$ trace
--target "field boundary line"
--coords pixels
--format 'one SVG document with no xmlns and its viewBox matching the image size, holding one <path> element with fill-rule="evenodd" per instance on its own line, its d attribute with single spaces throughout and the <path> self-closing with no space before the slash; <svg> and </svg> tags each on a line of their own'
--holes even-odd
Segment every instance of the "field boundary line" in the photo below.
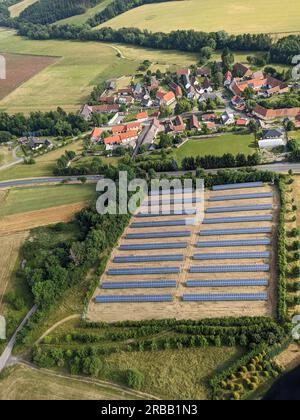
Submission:
<svg viewBox="0 0 300 420">
<path fill-rule="evenodd" d="M 98 379 L 91 379 L 87 377 L 83 377 L 75 375 L 74 376 L 66 374 L 60 374 L 44 368 L 40 368 L 29 362 L 25 361 L 19 361 L 17 364 L 23 365 L 32 369 L 38 372 L 42 372 L 50 376 L 65 379 L 71 380 L 83 383 L 96 385 L 101 386 L 105 388 L 109 388 L 113 389 L 117 391 L 125 392 L 134 396 L 140 397 L 144 397 L 146 399 L 160 400 L 160 398 L 150 394 L 139 391 L 134 390 L 121 385 L 119 385 L 109 381 L 105 381 Z"/>
<path fill-rule="evenodd" d="M 53 331 L 58 327 L 63 324 L 69 321 L 70 320 L 77 319 L 81 319 L 81 314 L 73 314 L 59 321 L 54 324 L 44 332 L 41 336 L 35 343 L 35 344 L 39 344 L 47 335 Z"/>
</svg>

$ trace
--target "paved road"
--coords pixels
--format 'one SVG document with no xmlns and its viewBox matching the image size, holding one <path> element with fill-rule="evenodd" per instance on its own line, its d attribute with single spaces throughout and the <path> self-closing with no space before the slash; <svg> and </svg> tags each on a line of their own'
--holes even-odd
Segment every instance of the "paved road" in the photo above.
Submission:
<svg viewBox="0 0 300 420">
<path fill-rule="evenodd" d="M 19 326 L 7 345 L 5 349 L 0 358 L 0 372 L 4 369 L 7 363 L 11 356 L 14 345 L 15 345 L 17 334 L 24 326 L 27 322 L 30 317 L 36 312 L 37 308 L 36 304 L 28 313 Z"/>
<path fill-rule="evenodd" d="M 285 162 L 281 163 L 276 163 L 256 166 L 252 168 L 265 171 L 271 171 L 277 173 L 286 173 L 290 170 L 291 170 L 296 174 L 300 174 L 300 163 L 293 163 Z M 197 172 L 195 171 L 191 171 L 185 170 L 187 171 L 165 172 L 158 172 L 158 175 L 177 176 L 181 176 L 187 173 L 191 173 L 195 174 Z M 221 170 L 231 169 L 229 170 L 246 169 L 244 168 L 227 168 L 223 169 L 219 168 L 220 169 L 214 169 L 206 170 L 206 172 L 215 173 L 216 173 Z"/>
<path fill-rule="evenodd" d="M 78 181 L 79 176 L 73 176 L 71 177 L 57 177 L 39 178 L 35 178 L 16 180 L 6 181 L 0 182 L 0 189 L 3 188 L 21 186 L 47 184 L 60 183 L 66 180 L 74 181 Z M 90 176 L 84 176 L 88 181 L 92 182 L 96 182 L 102 178 L 104 178 L 100 175 L 94 175 Z"/>
</svg>

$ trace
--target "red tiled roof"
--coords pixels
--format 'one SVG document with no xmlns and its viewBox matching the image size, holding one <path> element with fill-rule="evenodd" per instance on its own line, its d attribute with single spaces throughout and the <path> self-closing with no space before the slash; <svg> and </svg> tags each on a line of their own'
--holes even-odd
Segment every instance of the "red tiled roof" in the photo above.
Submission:
<svg viewBox="0 0 300 420">
<path fill-rule="evenodd" d="M 136 131 L 128 131 L 124 133 L 121 133 L 119 136 L 121 141 L 132 138 L 136 138 L 137 136 L 137 135 Z"/>
<path fill-rule="evenodd" d="M 236 72 L 240 74 L 240 75 L 244 77 L 245 76 L 249 76 L 253 74 L 253 73 L 248 67 L 243 64 L 239 63 L 236 63 L 234 66 L 235 73 Z"/>
<path fill-rule="evenodd" d="M 101 128 L 95 127 L 91 135 L 92 138 L 99 138 L 101 135 L 103 130 Z"/>
<path fill-rule="evenodd" d="M 112 105 L 109 104 L 105 105 L 96 105 L 91 107 L 93 113 L 94 112 L 99 112 L 97 113 L 106 112 L 110 112 L 119 111 L 119 105 L 111 104 Z"/>
<path fill-rule="evenodd" d="M 107 145 L 112 144 L 119 144 L 121 143 L 121 139 L 120 136 L 112 136 L 108 137 L 104 139 L 104 143 Z"/>
<path fill-rule="evenodd" d="M 190 72 L 188 68 L 183 68 L 185 69 L 181 69 L 177 70 L 177 75 L 181 76 L 185 75 L 189 75 Z"/>
<path fill-rule="evenodd" d="M 206 114 L 202 115 L 202 120 L 204 121 L 208 121 L 216 119 L 216 118 L 215 114 Z"/>
<path fill-rule="evenodd" d="M 245 126 L 249 124 L 249 120 L 247 119 L 246 119 L 240 118 L 242 119 L 239 119 L 236 121 L 236 125 L 239 126 Z"/>
<path fill-rule="evenodd" d="M 140 119 L 144 119 L 148 118 L 148 113 L 146 112 L 140 112 L 142 113 L 138 113 L 135 117 L 138 121 Z"/>
<path fill-rule="evenodd" d="M 119 125 L 111 127 L 110 132 L 111 130 L 113 134 L 118 133 L 120 133 L 126 131 L 126 126 L 124 125 Z"/>
<path fill-rule="evenodd" d="M 273 109 L 268 109 L 263 107 L 257 104 L 253 111 L 253 113 L 265 119 L 287 118 L 295 118 L 300 112 L 300 107 L 293 108 Z"/>
<path fill-rule="evenodd" d="M 166 101 L 164 102 L 169 102 L 174 99 L 175 99 L 175 96 L 173 92 L 170 92 L 172 91 L 166 93 L 164 92 L 158 91 L 156 97 L 159 98 L 161 100 Z"/>
<path fill-rule="evenodd" d="M 137 121 L 133 122 L 131 122 L 127 124 L 126 125 L 126 131 L 130 130 L 139 129 L 141 127 L 141 123 Z"/>
</svg>

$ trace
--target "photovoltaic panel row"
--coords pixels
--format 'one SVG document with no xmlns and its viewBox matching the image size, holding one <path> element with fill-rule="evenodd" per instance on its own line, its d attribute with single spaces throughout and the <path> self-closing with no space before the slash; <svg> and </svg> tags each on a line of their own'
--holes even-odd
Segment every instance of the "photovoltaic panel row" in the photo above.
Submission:
<svg viewBox="0 0 300 420">
<path fill-rule="evenodd" d="M 198 203 L 202 202 L 201 198 L 197 197 L 185 197 L 183 196 L 182 198 L 178 198 L 174 199 L 174 198 L 169 199 L 151 200 L 146 201 L 142 204 L 143 206 L 148 205 L 154 206 L 156 205 L 181 204 Z"/>
<path fill-rule="evenodd" d="M 212 188 L 214 191 L 227 190 L 233 189 L 250 188 L 261 187 L 264 185 L 263 182 L 250 182 L 248 183 L 239 183 L 235 184 L 217 185 L 212 187 Z"/>
<path fill-rule="evenodd" d="M 129 256 L 119 256 L 114 258 L 114 263 L 133 263 L 152 262 L 156 262 L 177 261 L 183 261 L 183 254 L 172 254 L 168 255 L 159 255 Z"/>
<path fill-rule="evenodd" d="M 224 279 L 226 280 L 221 279 L 219 280 L 189 280 L 186 282 L 186 286 L 189 287 L 240 287 L 261 286 L 268 286 L 268 280 L 266 279 Z"/>
<path fill-rule="evenodd" d="M 273 197 L 273 193 L 271 192 L 266 192 L 262 193 L 245 194 L 233 195 L 227 195 L 211 197 L 207 200 L 211 202 L 222 201 L 237 200 L 248 199 L 252 199 L 269 198 Z"/>
<path fill-rule="evenodd" d="M 223 265 L 221 266 L 208 266 L 190 267 L 189 272 L 192 273 L 216 273 L 237 272 L 267 272 L 271 269 L 269 265 L 229 265 L 227 266 Z"/>
<path fill-rule="evenodd" d="M 104 289 L 129 289 L 156 288 L 176 288 L 177 284 L 176 280 L 167 280 L 165 281 L 151 281 L 129 282 L 103 282 L 101 286 Z"/>
<path fill-rule="evenodd" d="M 260 204 L 262 205 L 242 206 L 222 207 L 217 207 L 209 208 L 204 211 L 207 213 L 219 213 L 234 212 L 253 211 L 268 210 L 272 210 L 273 207 L 272 204 Z"/>
<path fill-rule="evenodd" d="M 130 295 L 102 296 L 98 296 L 95 298 L 95 302 L 98 303 L 122 303 L 139 302 L 137 303 L 144 302 L 170 302 L 173 300 L 173 296 L 169 294 L 164 294 L 166 295 Z"/>
<path fill-rule="evenodd" d="M 272 221 L 274 216 L 270 215 L 264 215 L 262 216 L 250 216 L 238 217 L 218 218 L 207 218 L 203 220 L 203 224 L 207 224 L 234 223 L 254 222 L 267 221 Z"/>
<path fill-rule="evenodd" d="M 127 239 L 151 239 L 162 238 L 189 237 L 191 236 L 191 231 L 175 231 L 171 232 L 161 232 L 143 233 L 137 234 L 139 233 L 130 234 L 128 234 L 124 237 Z"/>
<path fill-rule="evenodd" d="M 263 239 L 252 239 L 244 240 L 212 241 L 207 241 L 199 242 L 197 243 L 197 247 L 201 248 L 230 247 L 242 247 L 266 245 L 270 245 L 271 244 L 271 240 L 267 238 Z"/>
<path fill-rule="evenodd" d="M 193 257 L 194 260 L 215 260 L 236 259 L 250 259 L 269 258 L 270 256 L 270 252 L 240 252 L 236 253 L 214 253 L 198 254 L 194 254 Z"/>
<path fill-rule="evenodd" d="M 189 294 L 191 295 L 186 294 L 182 296 L 183 301 L 264 301 L 268 300 L 268 296 L 267 293 L 245 293 L 241 294 Z"/>
<path fill-rule="evenodd" d="M 207 236 L 228 235 L 233 235 L 252 234 L 271 233 L 273 228 L 269 227 L 260 227 L 258 228 L 251 228 L 231 229 L 227 229 L 207 230 L 201 230 L 199 234 L 201 235 L 199 236 Z"/>
<path fill-rule="evenodd" d="M 192 193 L 194 190 L 191 188 L 187 188 L 175 189 L 169 188 L 171 189 L 163 189 L 150 191 L 149 196 L 154 196 L 170 194 L 170 195 L 175 194 Z"/>
<path fill-rule="evenodd" d="M 178 267 L 163 267 L 159 268 L 139 268 L 117 269 L 108 269 L 107 274 L 112 276 L 133 275 L 140 275 L 171 274 L 179 274 L 180 272 L 180 268 Z"/>
<path fill-rule="evenodd" d="M 143 228 L 162 227 L 179 226 L 183 226 L 192 225 L 195 223 L 195 219 L 184 219 L 180 220 L 167 221 L 147 222 L 136 222 L 131 224 L 130 227 L 133 228 Z"/>
<path fill-rule="evenodd" d="M 171 209 L 166 209 L 165 212 L 156 212 L 158 213 L 152 212 L 154 213 L 148 212 L 141 212 L 136 215 L 136 217 L 141 218 L 161 217 L 173 216 L 182 215 L 195 215 L 197 211 L 196 209 L 189 209 L 185 210 L 181 209 L 175 210 L 177 209 L 169 210 Z"/>
<path fill-rule="evenodd" d="M 121 245 L 118 249 L 122 251 L 139 250 L 145 250 L 166 249 L 183 249 L 187 248 L 188 243 L 186 242 L 181 242 L 165 243 L 161 242 L 163 243 L 151 243 L 139 244 Z"/>
</svg>

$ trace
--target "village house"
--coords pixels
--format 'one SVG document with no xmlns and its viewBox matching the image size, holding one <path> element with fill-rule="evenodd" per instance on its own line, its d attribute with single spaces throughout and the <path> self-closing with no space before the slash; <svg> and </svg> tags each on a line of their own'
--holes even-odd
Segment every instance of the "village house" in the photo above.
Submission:
<svg viewBox="0 0 300 420">
<path fill-rule="evenodd" d="M 274 128 L 272 129 L 264 130 L 262 134 L 262 137 L 258 142 L 260 148 L 272 148 L 280 146 L 285 146 L 286 142 L 286 138 L 284 129 L 280 128 Z"/>
<path fill-rule="evenodd" d="M 147 112 L 143 112 L 136 114 L 135 119 L 140 122 L 144 122 L 148 120 L 149 117 Z"/>
<path fill-rule="evenodd" d="M 203 114 L 202 117 L 201 116 L 203 122 L 215 121 L 216 119 L 216 115 L 211 113 L 209 114 Z"/>
<path fill-rule="evenodd" d="M 33 150 L 37 150 L 43 147 L 48 148 L 49 148 L 53 147 L 53 143 L 49 140 L 48 139 L 30 138 L 28 144 L 29 147 Z"/>
<path fill-rule="evenodd" d="M 211 130 L 215 131 L 217 128 L 216 123 L 212 121 L 209 121 L 202 123 L 205 124 L 209 130 Z"/>
<path fill-rule="evenodd" d="M 200 126 L 197 116 L 193 114 L 190 118 L 189 121 L 189 126 L 190 130 L 199 130 L 201 129 Z"/>
<path fill-rule="evenodd" d="M 211 69 L 207 67 L 202 67 L 204 68 L 197 68 L 196 73 L 197 77 L 211 77 Z"/>
<path fill-rule="evenodd" d="M 223 124 L 226 125 L 230 125 L 235 123 L 234 114 L 227 111 L 226 110 L 224 114 L 222 114 L 221 119 Z"/>
<path fill-rule="evenodd" d="M 107 113 L 105 114 L 112 113 L 118 113 L 120 108 L 118 104 L 109 104 L 97 105 L 91 106 L 86 104 L 81 108 L 80 113 L 80 115 L 86 120 L 90 119 L 92 114 L 95 113 Z"/>
<path fill-rule="evenodd" d="M 147 145 L 152 145 L 154 142 L 158 133 L 160 130 L 160 123 L 158 119 L 154 117 L 151 124 L 144 127 L 138 138 L 137 143 L 140 145 L 144 144 Z"/>
<path fill-rule="evenodd" d="M 249 125 L 250 121 L 249 119 L 245 118 L 241 118 L 236 121 L 236 126 L 239 127 L 247 127 Z"/>
<path fill-rule="evenodd" d="M 101 128 L 97 127 L 95 127 L 91 135 L 91 138 L 90 138 L 93 143 L 95 143 L 99 142 L 101 135 L 103 131 Z"/>
<path fill-rule="evenodd" d="M 231 100 L 231 103 L 232 105 L 236 110 L 243 111 L 245 110 L 246 106 L 245 100 L 240 96 L 235 95 Z"/>
<path fill-rule="evenodd" d="M 233 77 L 232 73 L 229 71 L 227 71 L 224 77 L 224 87 L 227 87 L 228 88 L 231 84 Z"/>
<path fill-rule="evenodd" d="M 176 72 L 177 76 L 180 77 L 186 76 L 189 77 L 191 73 L 191 70 L 188 68 L 181 68 L 183 69 L 178 69 Z"/>
<path fill-rule="evenodd" d="M 124 88 L 118 89 L 117 94 L 118 92 L 118 96 L 128 96 L 133 94 L 132 88 L 131 87 L 128 87 Z"/>
<path fill-rule="evenodd" d="M 170 134 L 174 134 L 182 132 L 185 130 L 186 126 L 181 116 L 176 116 L 176 118 L 172 120 L 167 121 L 166 124 L 166 131 L 170 133 Z"/>
<path fill-rule="evenodd" d="M 160 92 L 157 92 L 156 98 L 159 105 L 164 105 L 169 106 L 173 104 L 176 100 L 175 94 L 172 92 L 171 91 L 166 93 L 164 92 L 158 91 Z"/>
<path fill-rule="evenodd" d="M 239 63 L 235 63 L 233 69 L 234 74 L 235 74 L 239 77 L 244 78 L 251 77 L 253 74 L 252 70 L 247 67 L 246 65 Z"/>
<path fill-rule="evenodd" d="M 209 93 L 213 91 L 213 90 L 210 80 L 206 77 L 203 82 L 199 91 L 201 93 L 199 94 Z"/>
<path fill-rule="evenodd" d="M 254 116 L 258 117 L 258 118 L 266 121 L 270 121 L 280 119 L 280 120 L 289 119 L 294 120 L 299 116 L 300 112 L 300 107 L 291 108 L 275 109 L 268 109 L 263 107 L 259 105 L 256 105 L 252 112 Z"/>
<path fill-rule="evenodd" d="M 99 98 L 99 102 L 101 103 L 112 104 L 116 103 L 117 99 L 117 97 L 113 95 L 111 96 L 100 96 Z"/>
</svg>

